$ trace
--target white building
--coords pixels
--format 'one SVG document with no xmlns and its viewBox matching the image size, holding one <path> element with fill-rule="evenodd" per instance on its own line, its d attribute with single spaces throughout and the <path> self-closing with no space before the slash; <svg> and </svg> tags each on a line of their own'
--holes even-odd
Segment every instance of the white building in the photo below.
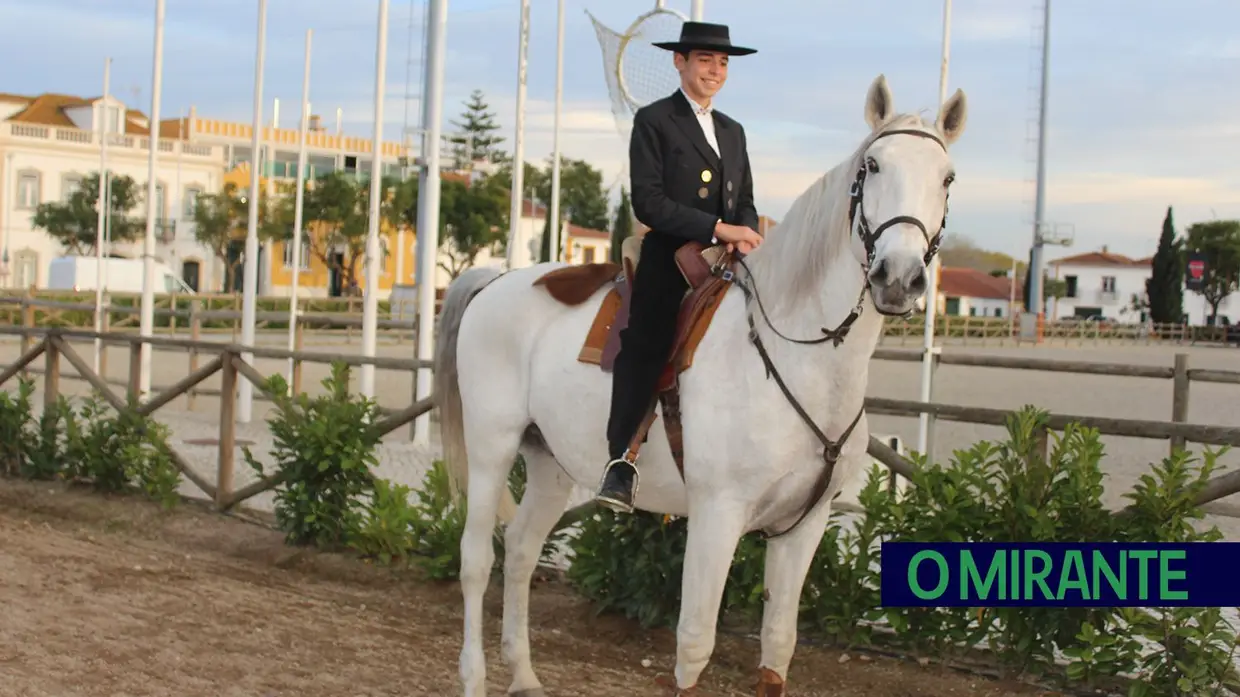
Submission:
<svg viewBox="0 0 1240 697">
<path fill-rule="evenodd" d="M 132 177 L 140 189 L 140 201 L 132 214 L 145 218 L 150 124 L 145 114 L 128 108 L 118 100 L 89 99 L 53 94 L 26 97 L 0 93 L 0 263 L 0 288 L 44 288 L 51 259 L 66 253 L 64 247 L 42 230 L 33 229 L 31 220 L 39 203 L 67 200 L 86 175 L 100 172 L 100 121 L 106 123 L 108 135 L 108 167 L 113 173 Z M 222 147 L 185 142 L 177 137 L 183 123 L 176 119 L 160 123 L 158 143 L 156 211 L 157 258 L 175 269 L 193 287 L 203 287 L 216 273 L 213 256 L 194 240 L 190 215 L 195 195 L 219 188 L 226 164 L 225 151 Z M 118 255 L 133 257 L 141 255 L 141 240 L 135 245 L 118 244 L 110 250 Z"/>
<path fill-rule="evenodd" d="M 1066 288 L 1065 297 L 1048 300 L 1048 314 L 1056 319 L 1075 318 L 1100 318 L 1125 323 L 1137 323 L 1148 321 L 1148 313 L 1134 307 L 1134 298 L 1144 298 L 1146 281 L 1152 274 L 1152 257 L 1136 259 L 1110 252 L 1105 245 L 1101 250 L 1050 261 L 1048 277 L 1064 281 Z M 1186 320 L 1190 325 L 1204 325 L 1210 313 L 1210 308 L 1201 295 L 1185 290 L 1183 304 Z M 1224 300 L 1219 309 L 1220 316 L 1228 315 L 1228 307 L 1236 308 L 1238 302 L 1234 296 Z M 1236 322 L 1234 308 L 1230 320 Z"/>
<path fill-rule="evenodd" d="M 0 94 L 0 263 L 0 288 L 45 288 L 50 261 L 67 250 L 44 231 L 30 223 L 38 203 L 67 200 L 83 177 L 100 170 L 100 120 L 108 118 L 108 168 L 115 174 L 131 176 L 139 188 L 139 202 L 131 214 L 145 218 L 150 124 L 147 116 L 117 100 L 44 94 L 33 97 Z M 193 107 L 185 117 L 162 120 L 158 130 L 156 258 L 171 267 L 192 288 L 205 293 L 224 292 L 225 262 L 195 240 L 192 214 L 197 195 L 222 191 L 225 181 L 243 179 L 247 190 L 253 154 L 251 124 L 201 118 Z M 341 129 L 342 116 L 338 110 L 334 131 L 329 131 L 317 116 L 310 117 L 307 138 L 307 179 L 338 170 L 367 181 L 372 168 L 372 138 L 348 136 Z M 298 116 L 284 116 L 285 127 L 281 129 L 278 99 L 260 141 L 261 187 L 275 194 L 274 183 L 295 183 L 299 147 Z M 379 293 L 386 298 L 393 287 L 416 283 L 416 233 L 402 229 L 380 239 L 385 258 Z M 286 296 L 291 293 L 292 253 L 284 242 L 263 242 L 260 248 L 259 294 Z M 547 209 L 526 199 L 519 222 L 514 268 L 537 262 Z M 343 291 L 338 276 L 317 266 L 303 248 L 299 295 L 315 296 L 338 295 Z M 571 226 L 564 241 L 567 261 L 606 257 L 606 233 Z M 389 176 L 418 175 L 412 151 L 400 143 L 383 142 L 382 173 Z M 447 286 L 453 264 L 449 250 L 440 245 L 436 274 L 436 287 Z M 115 243 L 107 251 L 116 256 L 139 258 L 142 253 L 142 239 L 134 243 Z M 442 171 L 441 177 L 473 181 L 494 167 L 478 162 L 471 172 Z M 505 256 L 485 250 L 473 261 L 478 266 L 505 266 Z M 237 257 L 243 248 L 239 240 L 228 256 Z"/>
<path fill-rule="evenodd" d="M 964 267 L 941 267 L 939 277 L 939 289 L 937 295 L 939 313 L 952 316 L 971 316 L 1001 318 L 1010 316 L 1014 302 L 1018 312 L 1023 310 L 1023 287 L 1020 280 L 1013 281 L 1009 276 L 995 277 L 976 269 Z"/>
</svg>

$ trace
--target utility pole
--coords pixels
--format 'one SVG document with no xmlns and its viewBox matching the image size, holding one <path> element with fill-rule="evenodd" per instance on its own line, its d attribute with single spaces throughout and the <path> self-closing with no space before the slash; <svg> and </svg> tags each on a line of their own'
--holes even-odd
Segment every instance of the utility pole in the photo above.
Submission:
<svg viewBox="0 0 1240 697">
<path fill-rule="evenodd" d="M 1027 301 L 1035 319 L 1043 313 L 1043 240 L 1045 224 L 1045 188 L 1046 168 L 1045 161 L 1048 89 L 1049 44 L 1050 10 L 1051 0 L 1044 0 L 1044 11 L 1042 33 L 1041 79 L 1039 110 L 1037 176 L 1033 238 L 1030 267 L 1028 271 L 1030 275 L 1030 296 Z"/>
</svg>

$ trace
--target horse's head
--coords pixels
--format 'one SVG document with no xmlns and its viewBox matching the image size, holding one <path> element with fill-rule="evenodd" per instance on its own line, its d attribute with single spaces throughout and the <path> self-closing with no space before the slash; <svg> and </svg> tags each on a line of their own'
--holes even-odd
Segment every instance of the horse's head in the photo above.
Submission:
<svg viewBox="0 0 1240 697">
<path fill-rule="evenodd" d="M 865 117 L 872 130 L 861 158 L 852 189 L 850 228 L 857 233 L 853 249 L 867 269 L 873 304 L 880 313 L 896 316 L 910 312 L 926 289 L 928 264 L 938 248 L 946 218 L 948 189 L 956 175 L 947 148 L 960 137 L 966 123 L 967 109 L 964 93 L 958 89 L 940 108 L 933 130 L 916 117 L 896 117 L 892 94 L 882 74 L 873 81 L 866 98 Z"/>
</svg>

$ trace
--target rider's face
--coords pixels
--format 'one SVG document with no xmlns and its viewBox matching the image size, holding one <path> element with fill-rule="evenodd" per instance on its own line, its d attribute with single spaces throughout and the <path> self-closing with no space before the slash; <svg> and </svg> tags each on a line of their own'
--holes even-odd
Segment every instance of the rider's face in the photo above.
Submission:
<svg viewBox="0 0 1240 697">
<path fill-rule="evenodd" d="M 693 50 L 686 57 L 677 53 L 674 59 L 676 67 L 681 75 L 682 86 L 689 95 L 702 102 L 708 103 L 721 88 L 727 79 L 729 55 L 715 51 Z"/>
</svg>

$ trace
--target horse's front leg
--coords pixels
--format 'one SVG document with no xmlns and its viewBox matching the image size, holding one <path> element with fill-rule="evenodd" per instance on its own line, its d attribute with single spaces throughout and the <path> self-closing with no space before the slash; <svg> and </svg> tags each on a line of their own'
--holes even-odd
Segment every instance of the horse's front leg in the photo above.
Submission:
<svg viewBox="0 0 1240 697">
<path fill-rule="evenodd" d="M 764 587 L 768 597 L 764 606 L 757 697 L 785 697 L 787 675 L 796 644 L 800 600 L 807 574 L 822 540 L 825 528 L 830 516 L 832 489 L 828 489 L 813 511 L 798 525 L 786 534 L 767 540 L 764 579 Z M 842 481 L 847 470 L 857 467 L 865 456 L 865 444 L 869 439 L 865 429 L 858 429 L 859 433 L 854 433 L 837 463 L 835 481 Z M 863 445 L 850 448 L 854 439 Z"/>
<path fill-rule="evenodd" d="M 691 694 L 711 656 L 715 645 L 718 614 L 726 581 L 745 522 L 746 513 L 741 504 L 718 498 L 700 501 L 690 507 L 682 580 L 682 596 L 677 635 L 677 661 L 675 671 L 677 694 Z"/>
</svg>

